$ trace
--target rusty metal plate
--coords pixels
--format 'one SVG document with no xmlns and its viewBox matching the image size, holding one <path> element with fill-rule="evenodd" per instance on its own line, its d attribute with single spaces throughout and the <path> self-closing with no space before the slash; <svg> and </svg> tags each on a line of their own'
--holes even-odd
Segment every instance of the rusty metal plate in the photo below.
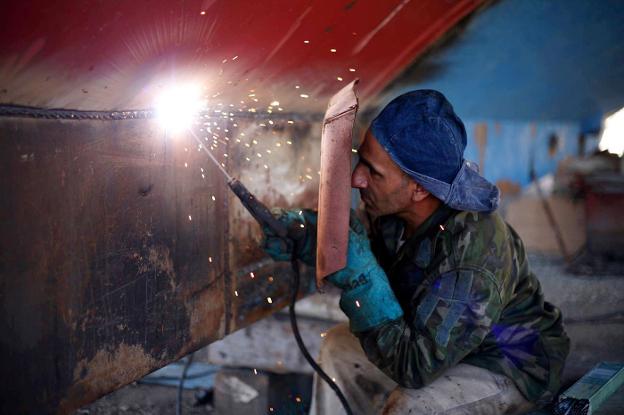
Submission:
<svg viewBox="0 0 624 415">
<path fill-rule="evenodd" d="M 291 288 L 290 265 L 272 262 L 258 247 L 260 228 L 227 190 L 223 177 L 187 137 L 166 137 L 152 120 L 129 120 L 120 122 L 0 119 L 0 300 L 2 311 L 0 318 L 0 413 L 68 413 L 201 347 L 286 306 Z M 231 166 L 222 153 L 219 159 L 270 205 L 288 206 L 309 199 L 318 183 L 309 179 L 275 182 L 271 179 L 295 175 L 298 168 L 280 162 L 309 154 L 307 135 L 313 130 L 298 124 L 275 134 L 239 120 L 239 128 L 262 142 L 255 148 L 231 148 Z M 278 172 L 263 168 L 267 157 L 244 165 L 245 154 L 258 153 L 261 145 L 272 147 Z M 281 134 L 302 139 L 280 149 L 270 140 Z M 305 273 L 300 295 L 314 290 L 312 271 Z M 290 190 L 285 196 L 277 189 Z"/>
<path fill-rule="evenodd" d="M 339 91 L 330 101 L 324 118 L 321 145 L 321 169 L 319 189 L 317 240 L 316 273 L 317 285 L 320 285 L 326 276 L 345 267 L 347 259 L 349 216 L 351 197 L 350 189 L 352 136 L 356 114 L 358 107 L 358 100 L 355 87 L 359 80 L 356 79 Z"/>
</svg>

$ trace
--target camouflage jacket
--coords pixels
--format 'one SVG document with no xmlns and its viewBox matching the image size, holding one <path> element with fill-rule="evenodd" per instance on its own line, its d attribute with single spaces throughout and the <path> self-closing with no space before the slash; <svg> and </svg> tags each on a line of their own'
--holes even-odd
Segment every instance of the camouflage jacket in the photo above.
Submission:
<svg viewBox="0 0 624 415">
<path fill-rule="evenodd" d="M 370 360 L 400 385 L 416 389 L 430 383 L 450 367 L 463 362 L 509 376 L 528 400 L 539 403 L 550 401 L 560 386 L 560 377 L 569 348 L 569 340 L 563 329 L 560 310 L 544 300 L 539 281 L 530 270 L 522 241 L 513 229 L 496 213 L 457 212 L 443 205 L 397 251 L 397 246 L 403 227 L 400 220 L 391 216 L 378 219 L 373 226 L 372 249 L 388 276 L 391 285 L 404 311 L 404 317 L 358 334 L 364 350 Z"/>
</svg>

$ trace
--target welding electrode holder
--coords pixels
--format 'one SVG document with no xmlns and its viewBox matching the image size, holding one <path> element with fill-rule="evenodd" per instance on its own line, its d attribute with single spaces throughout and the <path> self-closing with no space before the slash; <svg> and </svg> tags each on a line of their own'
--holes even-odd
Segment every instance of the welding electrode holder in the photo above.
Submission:
<svg viewBox="0 0 624 415">
<path fill-rule="evenodd" d="M 297 247 L 305 235 L 300 229 L 289 230 L 286 225 L 273 216 L 269 209 L 252 194 L 239 180 L 233 178 L 228 181 L 228 185 L 234 193 L 241 201 L 244 206 L 261 226 L 267 226 L 277 235 L 282 238 L 288 238 L 292 240 L 294 245 L 294 252 L 297 252 Z M 335 382 L 327 375 L 310 354 L 302 340 L 296 318 L 295 305 L 298 297 L 300 282 L 300 273 L 297 259 L 295 257 L 291 262 L 294 275 L 292 282 L 292 291 L 289 308 L 289 315 L 293 331 L 297 344 L 305 358 L 318 374 L 330 387 L 337 395 L 347 415 L 352 415 L 353 413 L 345 396 Z"/>
<path fill-rule="evenodd" d="M 232 178 L 228 183 L 228 185 L 234 193 L 240 200 L 245 207 L 256 220 L 263 226 L 267 226 L 277 235 L 282 238 L 288 237 L 288 230 L 286 225 L 273 216 L 269 209 L 252 194 L 238 179 Z"/>
</svg>

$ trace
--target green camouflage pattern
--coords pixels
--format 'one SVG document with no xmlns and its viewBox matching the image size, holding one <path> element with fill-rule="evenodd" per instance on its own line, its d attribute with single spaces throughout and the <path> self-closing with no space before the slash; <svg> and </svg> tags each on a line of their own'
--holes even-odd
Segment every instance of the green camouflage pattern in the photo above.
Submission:
<svg viewBox="0 0 624 415">
<path fill-rule="evenodd" d="M 519 236 L 497 213 L 458 212 L 444 206 L 434 213 L 400 249 L 396 249 L 402 227 L 397 218 L 380 218 L 373 227 L 373 249 L 378 260 L 386 272 L 405 314 L 402 318 L 381 325 L 363 333 L 357 333 L 368 359 L 403 387 L 417 388 L 427 385 L 451 367 L 461 362 L 478 366 L 510 377 L 528 400 L 541 404 L 550 401 L 559 388 L 562 369 L 569 350 L 569 340 L 563 328 L 560 310 L 544 300 L 539 281 L 530 270 L 524 246 Z M 413 286 L 396 286 L 397 281 L 409 281 Z"/>
</svg>

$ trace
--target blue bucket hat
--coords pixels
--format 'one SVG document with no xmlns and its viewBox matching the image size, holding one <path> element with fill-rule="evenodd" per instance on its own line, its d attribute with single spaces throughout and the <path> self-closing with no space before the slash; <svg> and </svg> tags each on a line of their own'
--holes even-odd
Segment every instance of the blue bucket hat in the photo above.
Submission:
<svg viewBox="0 0 624 415">
<path fill-rule="evenodd" d="M 493 212 L 498 206 L 500 197 L 498 188 L 480 175 L 477 163 L 464 160 L 463 155 L 467 143 L 465 127 L 444 95 L 434 90 L 416 90 L 404 94 L 391 101 L 371 123 L 370 130 L 373 135 L 394 161 L 402 170 L 433 195 L 452 208 L 467 211 Z"/>
</svg>

